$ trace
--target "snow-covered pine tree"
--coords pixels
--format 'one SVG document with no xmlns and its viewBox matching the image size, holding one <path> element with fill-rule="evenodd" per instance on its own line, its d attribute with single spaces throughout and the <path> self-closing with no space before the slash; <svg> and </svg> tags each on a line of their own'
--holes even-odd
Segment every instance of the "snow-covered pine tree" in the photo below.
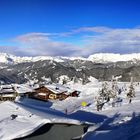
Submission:
<svg viewBox="0 0 140 140">
<path fill-rule="evenodd" d="M 131 76 L 131 80 L 128 93 L 127 94 L 128 100 L 129 98 L 129 103 L 133 102 L 132 101 L 132 98 L 136 97 L 135 96 L 135 91 L 133 83 L 133 78 Z"/>
<path fill-rule="evenodd" d="M 102 108 L 104 104 L 110 101 L 111 98 L 112 100 L 112 104 L 116 102 L 114 101 L 117 100 L 117 96 L 118 90 L 119 89 L 117 84 L 117 80 L 113 77 L 112 76 L 112 80 L 111 85 L 112 83 L 111 88 L 107 82 L 102 83 L 102 87 L 99 91 L 99 96 L 97 100 L 97 110 L 99 110 L 99 107 L 98 106 L 102 105 Z"/>
<path fill-rule="evenodd" d="M 114 77 L 113 75 L 112 78 L 112 86 L 110 91 L 111 93 L 110 94 L 110 98 L 114 98 L 112 99 L 116 98 L 117 94 L 119 88 L 118 87 L 117 81 Z"/>
<path fill-rule="evenodd" d="M 131 80 L 128 93 L 127 92 L 127 97 L 130 98 L 136 97 L 135 96 L 135 91 L 133 82 L 133 78 L 131 76 Z"/>
<path fill-rule="evenodd" d="M 104 99 L 103 98 L 99 96 L 97 100 L 96 107 L 97 107 L 97 111 L 103 110 L 102 109 L 102 108 L 104 104 Z"/>
<path fill-rule="evenodd" d="M 102 87 L 99 91 L 99 95 L 97 99 L 97 105 L 96 103 L 97 109 L 97 111 L 102 110 L 102 106 L 103 107 L 105 103 L 107 103 L 110 99 L 109 94 L 110 96 L 110 91 L 108 85 L 108 83 L 107 82 L 103 82 L 102 85 Z"/>
<path fill-rule="evenodd" d="M 114 97 L 114 91 L 113 90 L 109 88 L 109 84 L 106 82 L 105 81 L 102 85 L 102 89 L 100 91 L 100 95 L 104 100 L 104 102 L 106 102 L 110 101 L 111 100 L 109 99 Z"/>
</svg>

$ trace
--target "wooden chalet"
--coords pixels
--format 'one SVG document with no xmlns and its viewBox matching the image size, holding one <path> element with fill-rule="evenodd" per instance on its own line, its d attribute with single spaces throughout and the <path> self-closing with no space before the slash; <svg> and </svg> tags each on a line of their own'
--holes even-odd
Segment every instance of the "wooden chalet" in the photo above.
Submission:
<svg viewBox="0 0 140 140">
<path fill-rule="evenodd" d="M 56 86 L 55 90 L 51 88 L 48 86 L 49 87 L 45 86 L 42 86 L 36 89 L 35 90 L 36 93 L 33 95 L 35 99 L 36 98 L 42 100 L 48 101 L 46 100 L 50 99 L 54 99 L 52 100 L 57 99 L 63 99 L 67 98 L 67 95 L 64 94 L 65 91 L 59 91 L 57 87 Z"/>
<path fill-rule="evenodd" d="M 77 97 L 78 97 L 78 92 L 76 91 L 68 92 L 69 89 L 68 88 L 61 85 L 53 84 L 51 85 L 42 86 L 40 87 L 35 89 L 35 93 L 36 92 L 33 96 L 33 98 L 35 98 L 41 100 L 47 101 L 48 99 L 57 100 L 55 99 L 63 100 L 70 96 Z"/>
</svg>

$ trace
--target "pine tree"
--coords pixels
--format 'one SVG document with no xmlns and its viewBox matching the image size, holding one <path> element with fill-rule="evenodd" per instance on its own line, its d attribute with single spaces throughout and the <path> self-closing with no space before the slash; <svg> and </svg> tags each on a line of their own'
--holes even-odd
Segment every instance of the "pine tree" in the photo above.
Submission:
<svg viewBox="0 0 140 140">
<path fill-rule="evenodd" d="M 128 93 L 127 92 L 127 96 L 129 99 L 129 103 L 131 103 L 133 97 L 134 99 L 135 95 L 135 91 L 133 83 L 133 78 L 131 76 L 131 80 Z"/>
<path fill-rule="evenodd" d="M 129 92 L 128 90 L 127 96 L 128 98 L 132 98 L 135 97 L 135 90 L 133 85 L 132 83 L 129 87 Z"/>
<path fill-rule="evenodd" d="M 116 98 L 117 94 L 119 87 L 118 89 L 117 81 L 114 77 L 113 75 L 112 77 L 112 82 L 111 93 L 110 94 L 111 98 Z"/>
<path fill-rule="evenodd" d="M 99 91 L 99 96 L 97 100 L 97 110 L 101 110 L 105 103 L 109 102 L 112 97 L 113 101 L 117 96 L 116 92 L 117 94 L 117 88 L 118 88 L 116 80 L 112 80 L 112 85 L 110 89 L 108 82 L 107 84 L 107 82 L 102 83 L 102 87 Z"/>
<path fill-rule="evenodd" d="M 98 97 L 96 107 L 97 107 L 97 111 L 98 111 L 102 110 L 103 104 L 104 106 L 104 101 L 102 97 Z"/>
<path fill-rule="evenodd" d="M 110 96 L 111 92 L 109 88 L 109 86 L 107 82 L 104 82 L 102 85 L 102 89 L 98 92 L 100 92 L 100 97 L 102 97 L 104 101 L 106 101 L 110 100 Z"/>
<path fill-rule="evenodd" d="M 97 111 L 102 110 L 102 108 L 106 102 L 107 103 L 110 99 L 109 95 L 110 93 L 109 88 L 107 82 L 103 82 L 105 83 L 102 83 L 102 87 L 99 91 L 99 98 L 98 96 L 96 107 L 97 105 Z"/>
</svg>

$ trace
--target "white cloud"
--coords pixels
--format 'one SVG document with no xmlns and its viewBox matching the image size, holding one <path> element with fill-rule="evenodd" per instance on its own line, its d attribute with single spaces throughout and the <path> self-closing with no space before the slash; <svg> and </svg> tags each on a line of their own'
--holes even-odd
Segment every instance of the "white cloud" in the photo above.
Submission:
<svg viewBox="0 0 140 140">
<path fill-rule="evenodd" d="M 73 45 L 69 43 L 65 43 L 63 42 L 57 41 L 50 39 L 50 33 L 49 35 L 44 33 L 30 33 L 28 34 L 19 36 L 13 40 L 15 40 L 17 42 L 21 44 L 19 45 L 26 46 L 26 49 L 25 47 L 21 47 L 18 49 L 18 53 L 21 53 L 23 55 L 34 55 L 32 56 L 38 55 L 42 55 L 59 56 L 70 56 L 77 55 L 77 52 L 80 50 L 79 47 Z"/>
<path fill-rule="evenodd" d="M 104 52 L 121 53 L 121 54 L 126 53 L 133 53 L 140 52 L 140 28 L 124 29 L 116 29 L 100 26 L 102 27 L 82 27 L 71 31 L 66 33 L 30 33 L 18 36 L 13 40 L 16 41 L 20 47 L 6 47 L 4 48 L 0 47 L 0 50 L 4 50 L 9 53 L 10 52 L 17 55 L 41 55 L 62 56 L 87 56 L 94 53 Z M 83 43 L 82 47 L 70 42 L 59 41 L 58 38 L 64 39 L 77 36 L 78 34 L 81 37 L 77 38 L 76 42 L 80 42 L 81 44 Z"/>
<path fill-rule="evenodd" d="M 99 27 L 82 27 L 71 31 L 74 33 L 85 32 L 90 32 L 103 33 L 111 31 L 112 29 L 107 27 L 101 26 L 97 26 Z"/>
<path fill-rule="evenodd" d="M 87 38 L 86 42 L 87 49 L 88 47 L 90 51 L 95 52 L 105 52 L 122 53 L 129 53 L 140 52 L 140 29 L 114 29 L 107 32 L 106 32 L 102 34 L 95 36 L 94 36 Z"/>
</svg>

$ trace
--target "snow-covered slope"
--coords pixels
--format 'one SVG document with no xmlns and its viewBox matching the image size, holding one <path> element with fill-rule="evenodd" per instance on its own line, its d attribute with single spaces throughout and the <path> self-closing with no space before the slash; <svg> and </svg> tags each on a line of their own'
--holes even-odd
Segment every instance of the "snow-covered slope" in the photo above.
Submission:
<svg viewBox="0 0 140 140">
<path fill-rule="evenodd" d="M 10 54 L 4 53 L 0 53 L 0 63 L 10 64 L 13 63 L 13 64 L 27 62 L 33 62 L 47 60 L 52 60 L 58 62 L 64 62 L 66 60 L 72 60 L 70 61 L 79 60 L 90 61 L 100 63 L 114 62 L 123 61 L 128 61 L 132 60 L 132 61 L 136 60 L 140 60 L 140 53 L 129 54 L 125 54 L 121 55 L 122 54 L 105 53 L 100 53 L 91 55 L 87 58 L 81 57 L 66 57 L 56 56 L 58 57 L 44 56 L 28 57 L 23 57 L 15 56 Z"/>
<path fill-rule="evenodd" d="M 8 102 L 1 103 L 0 106 L 0 113 L 1 111 L 0 120 L 0 140 L 9 140 L 26 136 L 32 133 L 38 129 L 45 124 L 50 123 L 60 123 L 65 124 L 63 123 L 70 124 L 80 124 L 80 121 L 68 118 L 67 117 L 64 113 L 64 115 L 58 112 L 59 111 L 52 110 L 48 108 L 45 111 L 40 109 L 35 109 L 28 106 L 27 108 L 26 105 L 23 105 L 19 103 L 15 103 L 7 101 Z M 38 105 L 37 103 L 36 106 Z M 14 117 L 15 115 L 15 119 Z M 35 107 L 35 104 L 34 105 Z"/>
</svg>

